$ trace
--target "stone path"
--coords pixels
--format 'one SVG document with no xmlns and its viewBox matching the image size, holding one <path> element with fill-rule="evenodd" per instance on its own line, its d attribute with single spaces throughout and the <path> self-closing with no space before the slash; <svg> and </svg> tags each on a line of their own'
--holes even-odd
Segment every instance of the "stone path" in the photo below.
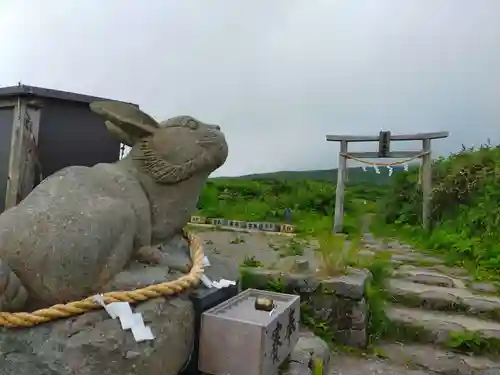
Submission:
<svg viewBox="0 0 500 375">
<path fill-rule="evenodd" d="M 394 363 L 390 361 L 364 355 L 354 355 L 336 351 L 331 351 L 324 341 L 315 336 L 309 331 L 302 329 L 300 335 L 299 341 L 293 350 L 290 357 L 291 361 L 286 369 L 279 374 L 282 375 L 311 375 L 311 371 L 308 367 L 312 357 L 320 360 L 329 365 L 324 374 L 333 375 L 430 375 L 435 373 L 416 368 L 404 363 Z"/>
<path fill-rule="evenodd" d="M 434 373 L 450 375 L 487 375 L 500 374 L 500 297 L 497 293 L 497 286 L 492 283 L 475 283 L 465 269 L 446 266 L 441 259 L 424 254 L 396 241 L 385 244 L 368 234 L 363 239 L 365 255 L 372 258 L 383 256 L 389 259 L 395 269 L 386 284 L 386 290 L 389 297 L 389 302 L 386 307 L 386 315 L 395 330 L 403 329 L 406 334 L 402 339 L 402 343 L 391 343 L 381 344 L 378 349 L 394 364 L 402 364 Z M 450 349 L 450 337 L 454 337 L 464 345 L 475 346 L 482 351 L 482 355 L 475 355 L 471 352 L 461 353 Z"/>
<path fill-rule="evenodd" d="M 388 361 L 375 358 L 363 358 L 355 356 L 343 354 L 333 354 L 331 358 L 331 362 L 329 375 L 430 375 L 433 373 L 418 369 L 413 369 L 403 364 L 399 365 Z"/>
<path fill-rule="evenodd" d="M 379 345 L 378 349 L 385 354 L 390 361 L 395 364 L 400 364 L 405 366 L 423 369 L 433 374 L 455 374 L 459 375 L 463 374 L 472 375 L 499 375 L 498 363 L 487 358 L 466 355 L 444 350 L 431 345 L 425 345 L 410 343 L 388 343 Z"/>
<path fill-rule="evenodd" d="M 386 313 L 390 321 L 397 324 L 401 324 L 416 328 L 415 332 L 420 332 L 421 329 L 432 333 L 430 341 L 440 343 L 445 343 L 448 338 L 450 333 L 457 332 L 467 332 L 473 334 L 478 334 L 487 339 L 492 338 L 500 338 L 500 324 L 496 322 L 467 316 L 457 313 L 440 312 L 436 311 L 417 308 L 410 308 L 399 306 L 388 306 Z"/>
<path fill-rule="evenodd" d="M 403 326 L 406 334 L 401 342 L 390 342 L 377 344 L 377 352 L 385 358 L 362 357 L 343 354 L 332 355 L 330 375 L 371 375 L 380 374 L 423 375 L 427 374 L 462 375 L 500 375 L 500 298 L 496 284 L 489 283 L 475 283 L 465 269 L 446 266 L 441 259 L 417 251 L 410 246 L 393 241 L 385 243 L 376 239 L 371 234 L 365 234 L 358 256 L 370 259 L 382 258 L 389 260 L 393 267 L 392 277 L 387 282 L 386 289 L 389 299 L 386 309 L 386 314 L 395 331 Z M 489 345 L 490 352 L 480 355 L 457 352 L 449 348 L 450 335 L 462 335 L 464 340 L 470 339 L 474 345 Z"/>
<path fill-rule="evenodd" d="M 390 293 L 394 301 L 400 301 L 410 307 L 423 307 L 434 310 L 453 311 L 460 311 L 466 314 L 476 316 L 483 316 L 490 319 L 500 321 L 500 297 L 489 295 L 482 295 L 474 292 L 464 286 L 458 286 L 454 285 L 450 286 L 430 285 L 424 283 L 429 281 L 423 278 L 422 283 L 411 277 L 407 279 L 392 279 L 388 281 L 387 286 Z"/>
<path fill-rule="evenodd" d="M 336 351 L 330 351 L 324 342 L 306 330 L 301 330 L 299 341 L 292 353 L 291 358 L 294 363 L 289 364 L 289 368 L 280 374 L 285 375 L 311 375 L 311 371 L 307 367 L 310 357 L 318 358 L 329 365 L 327 375 L 425 375 L 448 374 L 459 375 L 463 374 L 472 375 L 499 375 L 495 362 L 487 359 L 445 351 L 433 346 L 408 343 L 385 343 L 378 346 L 377 350 L 387 358 L 383 359 L 367 354 L 352 354 Z"/>
</svg>

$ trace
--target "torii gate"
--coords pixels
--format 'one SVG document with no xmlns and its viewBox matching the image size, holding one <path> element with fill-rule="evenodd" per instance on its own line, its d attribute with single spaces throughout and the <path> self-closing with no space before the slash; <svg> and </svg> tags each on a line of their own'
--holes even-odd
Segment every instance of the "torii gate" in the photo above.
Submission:
<svg viewBox="0 0 500 375">
<path fill-rule="evenodd" d="M 326 140 L 340 142 L 339 161 L 337 179 L 334 221 L 332 233 L 340 233 L 343 227 L 342 223 L 344 207 L 344 197 L 345 183 L 347 176 L 347 158 L 358 160 L 365 158 L 408 158 L 405 162 L 418 158 L 422 158 L 422 191 L 423 195 L 422 206 L 422 223 L 425 230 L 430 227 L 431 200 L 432 186 L 431 159 L 431 139 L 440 139 L 449 137 L 449 132 L 420 133 L 407 135 L 393 135 L 388 131 L 381 131 L 379 135 L 373 136 L 331 135 L 326 135 Z M 422 140 L 422 149 L 419 151 L 390 151 L 390 141 L 412 141 L 415 140 Z M 379 152 L 348 152 L 348 142 L 379 142 Z M 402 162 L 379 164 L 380 165 L 390 165 L 401 164 Z"/>
</svg>

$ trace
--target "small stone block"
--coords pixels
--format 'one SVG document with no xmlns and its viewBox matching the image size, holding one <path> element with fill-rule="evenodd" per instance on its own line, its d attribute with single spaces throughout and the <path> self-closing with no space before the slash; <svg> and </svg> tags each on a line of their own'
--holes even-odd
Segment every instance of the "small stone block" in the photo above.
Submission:
<svg viewBox="0 0 500 375">
<path fill-rule="evenodd" d="M 333 277 L 322 281 L 322 286 L 325 292 L 333 293 L 339 296 L 346 297 L 351 299 L 358 300 L 364 298 L 365 286 L 368 276 L 361 275 L 348 275 L 337 277 Z"/>
<path fill-rule="evenodd" d="M 248 289 L 227 301 L 203 313 L 202 318 L 200 342 L 199 371 L 214 375 L 236 374 L 241 375 L 275 375 L 279 367 L 291 353 L 299 338 L 300 306 L 300 297 L 296 295 L 286 294 L 253 289 Z M 261 297 L 273 300 L 275 307 L 271 312 L 255 310 L 255 299 Z"/>
<path fill-rule="evenodd" d="M 201 375 L 198 369 L 199 350 L 199 346 L 201 323 L 201 317 L 204 312 L 237 295 L 239 288 L 238 284 L 221 289 L 201 287 L 193 292 L 190 296 L 190 298 L 193 303 L 195 318 L 195 337 L 194 346 L 188 362 L 185 367 L 180 373 L 180 375 Z"/>
<path fill-rule="evenodd" d="M 310 264 L 309 266 L 309 261 L 306 259 L 297 259 L 295 262 L 294 270 L 297 272 L 305 272 L 309 270 Z"/>
</svg>

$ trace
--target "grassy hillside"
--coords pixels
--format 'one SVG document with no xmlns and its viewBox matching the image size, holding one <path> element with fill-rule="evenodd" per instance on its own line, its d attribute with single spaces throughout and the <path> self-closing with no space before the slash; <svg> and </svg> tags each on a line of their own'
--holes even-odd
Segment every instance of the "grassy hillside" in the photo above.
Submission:
<svg viewBox="0 0 500 375">
<path fill-rule="evenodd" d="M 221 178 L 224 179 L 233 179 L 258 180 L 284 180 L 295 181 L 304 180 L 325 181 L 336 182 L 338 169 L 328 169 L 326 170 L 289 171 L 281 171 L 269 173 L 253 174 L 230 178 Z M 359 184 L 366 183 L 376 185 L 384 185 L 389 183 L 391 178 L 389 176 L 387 170 L 381 168 L 381 173 L 377 174 L 372 168 L 368 168 L 365 173 L 360 167 L 348 169 L 348 180 L 350 183 Z"/>
<path fill-rule="evenodd" d="M 380 200 L 379 215 L 380 220 L 374 228 L 387 235 L 387 223 L 392 227 L 392 231 L 425 248 L 445 254 L 450 262 L 463 264 L 476 271 L 478 277 L 489 277 L 493 274 L 497 274 L 500 267 L 500 147 L 483 146 L 479 149 L 462 149 L 459 153 L 435 161 L 432 168 L 434 186 L 432 201 L 432 229 L 427 233 L 420 228 L 421 216 L 421 190 L 418 181 L 418 171 L 414 169 L 405 174 L 397 174 L 384 197 Z"/>
<path fill-rule="evenodd" d="M 293 212 L 293 223 L 297 225 L 299 230 L 304 233 L 317 234 L 330 231 L 332 226 L 332 220 L 335 198 L 335 186 L 329 181 L 299 180 L 291 181 L 279 179 L 269 179 L 255 180 L 234 178 L 232 179 L 214 179 L 208 181 L 204 190 L 201 195 L 198 206 L 201 215 L 212 217 L 222 217 L 234 219 L 283 222 L 285 208 L 291 208 Z M 359 212 L 367 207 L 363 201 L 374 201 L 383 193 L 383 188 L 376 185 L 355 185 L 349 185 L 346 191 L 345 204 L 345 231 L 351 233 L 358 231 L 358 225 Z"/>
</svg>

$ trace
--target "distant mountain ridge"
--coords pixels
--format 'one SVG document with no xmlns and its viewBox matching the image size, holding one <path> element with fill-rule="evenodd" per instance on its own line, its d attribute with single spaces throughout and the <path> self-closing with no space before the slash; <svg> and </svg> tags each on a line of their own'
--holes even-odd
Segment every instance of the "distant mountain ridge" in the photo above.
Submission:
<svg viewBox="0 0 500 375">
<path fill-rule="evenodd" d="M 281 171 L 266 173 L 252 174 L 234 177 L 217 177 L 213 179 L 234 179 L 261 180 L 272 179 L 291 180 L 295 181 L 300 180 L 305 180 L 328 181 L 333 183 L 337 181 L 337 177 L 338 169 L 328 169 L 324 170 L 289 171 Z M 381 167 L 379 169 L 381 174 L 377 174 L 374 168 L 367 167 L 366 172 L 360 167 L 353 167 L 348 169 L 348 182 L 355 183 L 369 183 L 379 185 L 388 184 L 391 178 L 389 175 L 387 168 Z M 394 173 L 401 173 L 402 167 L 394 167 Z"/>
</svg>

